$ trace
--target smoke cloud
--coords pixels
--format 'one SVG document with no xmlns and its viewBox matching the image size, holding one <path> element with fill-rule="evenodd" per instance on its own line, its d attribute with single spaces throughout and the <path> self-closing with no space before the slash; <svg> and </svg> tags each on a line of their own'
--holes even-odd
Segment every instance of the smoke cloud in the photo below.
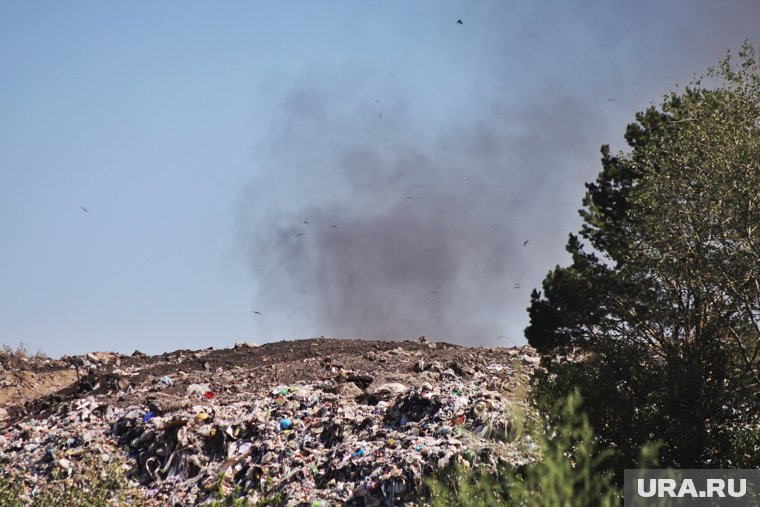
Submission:
<svg viewBox="0 0 760 507">
<path fill-rule="evenodd" d="M 278 118 L 271 126 L 269 136 L 259 143 L 262 164 L 275 164 L 260 171 L 241 197 L 240 230 L 244 252 L 259 289 L 253 301 L 265 316 L 259 330 L 271 340 L 319 335 L 384 339 L 426 336 L 468 345 L 522 343 L 530 292 L 555 264 L 567 262 L 563 250 L 568 233 L 577 230 L 582 186 L 599 172 L 599 146 L 621 140 L 626 122 L 673 85 L 672 68 L 702 61 L 699 53 L 714 42 L 714 51 L 703 64 L 691 67 L 684 82 L 720 57 L 730 24 L 738 23 L 735 12 L 722 15 L 723 32 L 710 5 L 688 4 L 695 6 L 686 20 L 674 9 L 654 22 L 645 18 L 656 11 L 655 6 L 636 12 L 600 12 L 597 17 L 578 21 L 587 34 L 578 44 L 601 44 L 596 48 L 569 47 L 570 55 L 544 45 L 550 36 L 536 27 L 497 37 L 486 52 L 497 63 L 483 70 L 484 83 L 463 99 L 450 104 L 452 111 L 432 105 L 402 82 L 386 79 L 384 89 L 373 88 L 372 72 L 338 70 L 306 73 L 285 93 Z M 711 41 L 706 41 L 686 29 L 712 16 Z M 501 62 L 501 51 L 522 44 L 531 55 Z M 606 17 L 615 14 L 641 22 L 622 31 Z M 675 58 L 667 37 L 684 37 L 678 42 L 684 50 Z M 486 29 L 498 30 L 490 11 L 482 15 Z M 619 55 L 635 55 L 633 62 L 619 62 Z M 519 97 L 499 93 L 510 89 L 523 91 Z M 640 73 L 659 77 L 643 84 Z M 644 25 L 650 40 L 640 39 Z M 620 38 L 602 47 L 613 36 Z"/>
<path fill-rule="evenodd" d="M 531 261 L 541 257 L 548 238 L 564 238 L 567 223 L 553 218 L 554 207 L 577 176 L 564 171 L 564 164 L 590 142 L 582 136 L 586 126 L 568 122 L 561 131 L 551 127 L 558 117 L 581 117 L 578 104 L 569 99 L 527 107 L 513 116 L 475 118 L 441 131 L 421 128 L 420 121 L 407 115 L 402 104 L 390 108 L 371 101 L 354 103 L 346 115 L 329 113 L 341 109 L 344 97 L 310 89 L 294 91 L 286 102 L 288 122 L 277 144 L 283 147 L 282 159 L 289 159 L 274 182 L 260 180 L 250 186 L 246 198 L 246 235 L 251 269 L 263 283 L 257 299 L 289 315 L 281 320 L 311 322 L 314 330 L 332 336 L 358 336 L 366 338 L 400 338 L 423 335 L 465 343 L 486 343 L 506 333 L 504 323 L 511 314 L 524 311 L 532 283 L 547 266 Z M 513 126 L 527 120 L 538 130 L 527 132 Z M 288 201 L 295 198 L 308 204 L 292 207 Z M 568 198 L 577 201 L 577 191 Z"/>
</svg>

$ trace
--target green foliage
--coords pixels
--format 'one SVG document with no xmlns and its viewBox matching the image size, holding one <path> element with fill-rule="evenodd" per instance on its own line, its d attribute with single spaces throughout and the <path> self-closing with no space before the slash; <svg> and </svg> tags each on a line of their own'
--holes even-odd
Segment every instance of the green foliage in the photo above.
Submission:
<svg viewBox="0 0 760 507">
<path fill-rule="evenodd" d="M 284 493 L 278 492 L 260 499 L 255 503 L 256 507 L 277 507 L 285 505 L 285 497 Z"/>
<path fill-rule="evenodd" d="M 244 496 L 230 494 L 230 495 L 215 498 L 204 504 L 210 507 L 245 507 L 252 505 L 247 498 Z M 279 505 L 282 503 L 266 503 L 266 505 Z M 254 505 L 260 505 L 259 503 Z"/>
<path fill-rule="evenodd" d="M 594 506 L 609 507 L 621 505 L 621 493 L 614 484 L 612 475 L 606 471 L 611 454 L 610 450 L 600 450 L 587 416 L 581 412 L 581 397 L 575 392 L 556 406 L 553 412 L 555 418 L 546 422 L 545 433 L 534 433 L 533 438 L 540 444 L 542 459 L 519 468 L 504 466 L 490 474 L 484 471 L 459 469 L 452 475 L 439 478 L 429 482 L 433 507 L 455 506 L 464 507 L 515 507 L 519 506 L 576 507 Z M 646 446 L 642 452 L 643 462 L 650 465 L 653 461 L 655 446 Z"/>
<path fill-rule="evenodd" d="M 206 504 L 210 507 L 247 507 L 250 503 L 247 497 L 242 496 L 242 488 L 239 484 L 233 489 L 228 486 L 227 476 L 224 472 L 220 472 L 216 477 L 215 486 L 210 498 Z"/>
<path fill-rule="evenodd" d="M 760 418 L 760 192 L 760 65 L 752 45 L 744 44 L 736 65 L 729 56 L 707 75 L 717 85 L 710 89 L 697 80 L 682 92 L 671 92 L 660 105 L 637 115 L 624 136 L 632 150 L 613 156 L 607 146 L 602 147 L 602 169 L 596 181 L 588 184 L 581 213 L 584 223 L 579 236 L 571 235 L 567 246 L 573 264 L 553 269 L 543 281 L 543 292 L 533 291 L 529 313 L 531 322 L 525 333 L 530 343 L 550 357 L 557 353 L 575 353 L 576 360 L 567 363 L 545 360 L 549 370 L 539 379 L 535 397 L 540 407 L 549 411 L 555 402 L 577 389 L 602 445 L 615 449 L 615 470 L 634 465 L 641 445 L 653 439 L 662 439 L 661 457 L 665 465 L 681 467 L 759 466 L 757 429 Z"/>
<path fill-rule="evenodd" d="M 510 505 L 510 494 L 515 488 L 523 486 L 517 484 L 516 475 L 506 468 L 503 473 L 492 475 L 484 471 L 473 471 L 469 469 L 455 469 L 445 476 L 429 481 L 432 506 L 437 507 L 453 506 L 458 507 L 479 507 L 502 506 Z"/>
<path fill-rule="evenodd" d="M 32 506 L 37 507 L 59 507 L 126 506 L 143 504 L 142 497 L 134 488 L 130 488 L 126 476 L 126 472 L 121 462 L 115 459 L 105 463 L 90 455 L 86 455 L 73 464 L 71 475 L 59 469 L 54 470 L 48 480 L 41 482 L 33 494 L 24 488 L 25 477 L 15 478 L 8 477 L 4 471 L 0 469 L 0 507 Z"/>
<path fill-rule="evenodd" d="M 21 487 L 17 482 L 9 480 L 3 476 L 0 476 L 0 507 L 16 507 L 24 504 L 22 496 L 23 491 Z"/>
<path fill-rule="evenodd" d="M 223 471 L 217 475 L 213 491 L 211 493 L 210 497 L 204 505 L 211 507 L 245 507 L 249 506 L 262 507 L 277 507 L 285 504 L 286 498 L 284 493 L 273 490 L 274 482 L 271 476 L 266 478 L 266 482 L 260 493 L 264 495 L 255 501 L 242 494 L 242 487 L 238 485 L 232 488 L 229 483 L 229 476 Z"/>
<path fill-rule="evenodd" d="M 550 421 L 549 428 L 554 428 L 553 433 L 542 438 L 543 459 L 529 466 L 526 472 L 525 483 L 526 487 L 521 496 L 519 505 L 560 506 L 612 506 L 620 504 L 620 495 L 612 483 L 612 476 L 603 470 L 611 452 L 599 449 L 595 442 L 595 437 L 587 416 L 580 411 L 581 399 L 579 393 L 572 393 L 565 402 L 557 405 L 553 413 L 558 415 L 555 421 Z"/>
</svg>

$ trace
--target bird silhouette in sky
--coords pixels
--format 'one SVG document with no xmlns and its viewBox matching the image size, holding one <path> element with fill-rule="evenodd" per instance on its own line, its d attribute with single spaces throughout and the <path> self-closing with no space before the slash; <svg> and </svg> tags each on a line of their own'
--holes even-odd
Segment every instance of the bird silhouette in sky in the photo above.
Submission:
<svg viewBox="0 0 760 507">
<path fill-rule="evenodd" d="M 519 289 L 520 287 L 520 283 L 516 283 L 515 285 L 514 283 L 514 289 Z"/>
<path fill-rule="evenodd" d="M 330 229 L 331 228 L 337 229 L 338 228 L 337 225 L 330 225 Z"/>
<path fill-rule="evenodd" d="M 82 206 L 80 206 L 80 210 L 81 208 L 84 212 L 89 213 L 90 213 L 88 209 Z"/>
<path fill-rule="evenodd" d="M 525 240 L 523 243 L 523 247 L 525 247 L 528 243 L 531 240 L 527 239 L 529 240 Z"/>
<path fill-rule="evenodd" d="M 296 234 L 296 237 L 301 237 L 305 235 L 305 233 L 300 233 Z"/>
<path fill-rule="evenodd" d="M 307 221 L 302 222 L 305 224 L 306 224 L 310 223 Z"/>
<path fill-rule="evenodd" d="M 463 21 L 460 19 L 458 19 L 457 22 L 457 24 L 463 25 Z"/>
<path fill-rule="evenodd" d="M 262 313 L 258 311 L 253 311 L 253 310 L 250 312 L 258 315 L 262 315 Z"/>
</svg>

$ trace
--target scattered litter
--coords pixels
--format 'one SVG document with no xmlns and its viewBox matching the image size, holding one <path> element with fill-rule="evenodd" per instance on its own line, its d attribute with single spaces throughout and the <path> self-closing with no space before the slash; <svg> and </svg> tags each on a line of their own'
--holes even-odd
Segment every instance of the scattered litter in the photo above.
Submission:
<svg viewBox="0 0 760 507">
<path fill-rule="evenodd" d="M 109 363 L 109 371 L 82 379 L 100 387 L 87 391 L 77 389 L 24 418 L 9 410 L 12 423 L 1 428 L 0 463 L 8 477 L 17 478 L 29 496 L 54 473 L 72 475 L 81 456 L 92 452 L 105 462 L 117 455 L 129 460 L 131 481 L 149 495 L 151 505 L 202 505 L 220 492 L 238 492 L 252 505 L 268 505 L 275 496 L 284 500 L 284 505 L 328 506 L 335 505 L 406 505 L 418 502 L 427 477 L 453 465 L 490 468 L 504 462 L 520 465 L 535 460 L 536 444 L 515 429 L 514 414 L 530 410 L 508 394 L 518 375 L 528 375 L 519 363 L 535 364 L 533 352 L 527 348 L 512 356 L 506 350 L 479 358 L 461 347 L 446 355 L 447 345 L 438 343 L 434 352 L 424 339 L 375 347 L 369 344 L 357 356 L 358 363 L 349 363 L 338 348 L 344 341 L 317 339 L 315 358 L 298 378 L 275 361 L 290 351 L 271 352 L 267 347 L 236 347 L 235 352 L 244 355 L 258 370 L 219 360 L 209 351 L 172 353 L 162 360 L 173 369 L 141 372 L 142 356 L 121 356 Z M 115 377 L 129 380 L 129 391 L 121 390 L 105 380 Z M 288 385 L 278 384 L 277 376 L 288 371 Z M 354 370 L 350 364 L 369 364 L 369 370 Z M 328 355 L 322 348 L 334 345 L 336 351 Z M 288 346 L 303 347 L 297 341 Z"/>
<path fill-rule="evenodd" d="M 198 397 L 203 396 L 204 392 L 209 392 L 210 388 L 208 384 L 193 383 L 187 386 L 186 392 L 188 397 Z"/>
</svg>

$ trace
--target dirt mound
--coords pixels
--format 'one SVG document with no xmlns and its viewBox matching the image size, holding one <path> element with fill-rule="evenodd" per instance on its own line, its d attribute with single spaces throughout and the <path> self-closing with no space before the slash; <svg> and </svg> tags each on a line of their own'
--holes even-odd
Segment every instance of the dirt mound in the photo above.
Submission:
<svg viewBox="0 0 760 507">
<path fill-rule="evenodd" d="M 320 381 L 331 378 L 342 371 L 361 388 L 367 388 L 374 374 L 420 372 L 420 362 L 430 364 L 435 371 L 451 368 L 456 372 L 473 372 L 474 367 L 524 354 L 525 349 L 534 357 L 528 348 L 469 348 L 443 343 L 430 343 L 417 341 L 371 341 L 355 339 L 330 339 L 322 337 L 296 341 L 282 341 L 261 345 L 241 343 L 230 349 L 179 350 L 150 357 L 136 350 L 132 355 L 98 352 L 55 360 L 39 357 L 22 359 L 14 357 L 0 363 L 0 385 L 12 388 L 3 390 L 0 407 L 17 418 L 43 415 L 59 403 L 89 394 L 121 393 L 116 402 L 123 405 L 133 402 L 131 394 L 156 383 L 164 376 L 177 376 L 179 381 L 161 390 L 167 394 L 181 394 L 193 375 L 207 373 L 216 374 L 222 382 L 220 387 L 224 392 L 224 379 L 229 380 L 228 387 L 234 392 L 235 379 L 241 372 L 245 373 L 252 387 L 264 387 L 281 382 L 291 383 Z M 512 381 L 498 387 L 508 392 L 515 387 Z"/>
</svg>

